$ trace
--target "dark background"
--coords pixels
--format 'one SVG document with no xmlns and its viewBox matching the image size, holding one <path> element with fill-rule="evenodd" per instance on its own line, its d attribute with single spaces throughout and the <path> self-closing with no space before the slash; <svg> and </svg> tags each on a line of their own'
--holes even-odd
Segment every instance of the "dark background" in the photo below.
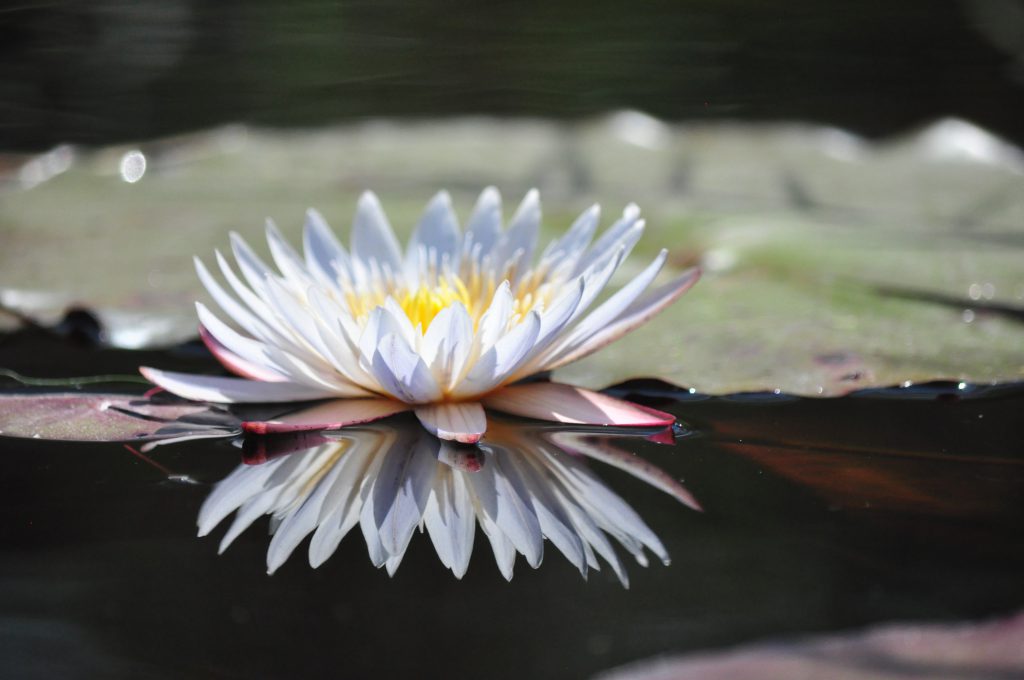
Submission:
<svg viewBox="0 0 1024 680">
<path fill-rule="evenodd" d="M 195 0 L 8 2 L 0 11 L 0 149 L 41 149 L 63 142 L 94 144 L 150 138 L 235 121 L 280 126 L 309 126 L 374 116 L 430 116 L 474 113 L 579 117 L 627 106 L 668 119 L 800 120 L 829 123 L 872 136 L 892 134 L 943 116 L 960 116 L 1019 142 L 1024 141 L 1024 3 L 1014 0 L 810 2 L 765 3 L 748 0 L 666 0 L 651 2 L 475 2 L 460 0 L 426 3 L 413 0 L 206 2 Z"/>
</svg>

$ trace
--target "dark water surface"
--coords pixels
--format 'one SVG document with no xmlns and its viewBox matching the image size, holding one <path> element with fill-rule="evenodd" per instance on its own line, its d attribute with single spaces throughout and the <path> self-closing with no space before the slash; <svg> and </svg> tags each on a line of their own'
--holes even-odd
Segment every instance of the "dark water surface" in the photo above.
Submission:
<svg viewBox="0 0 1024 680">
<path fill-rule="evenodd" d="M 666 119 L 806 120 L 836 125 L 869 135 L 891 135 L 945 116 L 962 117 L 1018 142 L 1024 141 L 1024 43 L 1020 39 L 1024 15 L 1013 0 L 989 0 L 823 3 L 800 0 L 770 4 L 745 0 L 700 0 L 645 3 L 642 10 L 622 2 L 496 2 L 385 0 L 376 2 L 309 0 L 283 3 L 266 0 L 205 3 L 190 0 L 98 1 L 28 1 L 0 8 L 0 149 L 39 149 L 62 143 L 103 144 L 164 135 L 230 122 L 302 127 L 367 117 L 484 114 L 578 118 L 629 106 Z"/>
<path fill-rule="evenodd" d="M 804 632 L 841 630 L 889 620 L 962 620 L 1012 612 L 1024 605 L 1024 450 L 1024 386 L 966 387 L 939 385 L 874 391 L 826 401 L 768 394 L 709 398 L 639 380 L 615 391 L 678 415 L 690 429 L 671 446 L 633 437 L 617 443 L 683 482 L 705 509 L 701 514 L 615 468 L 591 461 L 590 468 L 635 509 L 664 543 L 673 563 L 642 568 L 619 549 L 632 583 L 625 590 L 607 567 L 584 578 L 548 543 L 541 568 L 533 570 L 519 556 L 511 583 L 502 579 L 485 538 L 479 533 L 468 572 L 461 582 L 442 566 L 428 537 L 417 532 L 394 578 L 372 566 L 357 527 L 320 569 L 309 568 L 305 544 L 272 576 L 266 575 L 267 519 L 260 519 L 219 557 L 216 551 L 226 523 L 205 538 L 196 538 L 196 515 L 211 486 L 240 464 L 240 450 L 223 440 L 164 445 L 149 453 L 154 462 L 199 483 L 169 481 L 165 473 L 116 444 L 62 443 L 1 438 L 0 656 L 9 676 L 262 677 L 582 677 L 615 665 L 670 652 L 705 649 Z M 144 359 L 137 353 L 74 349 L 43 339 L 9 335 L 0 346 L 0 365 L 38 374 L 129 372 Z M 147 363 L 213 368 L 202 355 L 178 351 L 143 357 Z"/>
</svg>

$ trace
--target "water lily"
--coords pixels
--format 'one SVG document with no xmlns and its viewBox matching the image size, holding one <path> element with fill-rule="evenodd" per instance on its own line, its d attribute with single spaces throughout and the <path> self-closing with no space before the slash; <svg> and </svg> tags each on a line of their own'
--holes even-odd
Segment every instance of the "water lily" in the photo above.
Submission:
<svg viewBox="0 0 1024 680">
<path fill-rule="evenodd" d="M 592 458 L 619 468 L 699 511 L 697 501 L 675 478 L 628 451 L 618 448 L 612 439 L 571 426 L 527 425 L 494 418 L 485 444 L 469 448 L 428 435 L 407 416 L 388 422 L 349 427 L 328 439 L 318 433 L 301 433 L 315 438 L 311 446 L 255 458 L 256 464 L 242 464 L 216 485 L 201 507 L 198 518 L 199 534 L 204 537 L 233 512 L 235 516 L 220 542 L 221 552 L 258 519 L 269 514 L 272 537 L 267 554 L 267 573 L 277 571 L 309 534 L 308 560 L 316 568 L 334 553 L 345 536 L 359 527 L 373 564 L 394 575 L 418 528 L 426 531 L 442 563 L 461 579 L 468 569 L 478 524 L 490 545 L 501 573 L 509 580 L 518 554 L 533 568 L 540 566 L 547 540 L 584 575 L 601 568 L 600 557 L 626 586 L 629 577 L 610 540 L 614 539 L 642 565 L 648 565 L 647 550 L 667 565 L 670 559 L 661 541 L 628 503 L 609 488 L 585 463 Z"/>
<path fill-rule="evenodd" d="M 693 268 L 660 287 L 648 290 L 667 260 L 665 249 L 630 281 L 598 304 L 597 299 L 645 229 L 638 207 L 632 205 L 594 242 L 599 206 L 586 210 L 562 236 L 535 255 L 541 218 L 538 192 L 530 190 L 504 230 L 498 190 L 483 190 L 464 229 L 460 230 L 448 193 L 440 192 L 431 200 L 403 252 L 375 194 L 361 195 L 352 228 L 350 249 L 344 248 L 316 210 L 307 211 L 304 233 L 304 256 L 299 256 L 270 221 L 265 232 L 277 272 L 262 261 L 236 233 L 230 242 L 241 278 L 219 251 L 215 259 L 227 285 L 226 289 L 197 257 L 197 273 L 212 297 L 240 331 L 197 302 L 201 336 L 216 357 L 239 378 L 174 373 L 143 367 L 141 372 L 154 383 L 184 398 L 222 403 L 332 400 L 275 420 L 245 423 L 246 429 L 257 432 L 341 428 L 412 409 L 426 430 L 439 437 L 469 443 L 479 441 L 488 427 L 484 407 L 516 415 L 568 423 L 662 426 L 673 423 L 673 416 L 571 385 L 523 380 L 587 356 L 639 326 L 673 302 L 696 281 L 700 273 Z"/>
</svg>

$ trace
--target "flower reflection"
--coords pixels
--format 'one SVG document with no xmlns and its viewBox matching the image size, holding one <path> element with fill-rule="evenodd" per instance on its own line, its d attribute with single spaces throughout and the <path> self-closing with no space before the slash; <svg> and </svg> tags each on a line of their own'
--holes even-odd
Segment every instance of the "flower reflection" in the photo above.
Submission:
<svg viewBox="0 0 1024 680">
<path fill-rule="evenodd" d="M 587 465 L 587 457 L 615 465 L 699 510 L 694 498 L 669 475 L 588 430 L 494 420 L 486 441 L 478 446 L 459 445 L 430 436 L 407 415 L 326 435 L 303 434 L 305 441 L 282 440 L 301 450 L 267 455 L 268 437 L 254 438 L 248 460 L 217 485 L 202 506 L 198 520 L 200 536 L 207 535 L 233 511 L 236 516 L 220 543 L 221 552 L 260 516 L 270 515 L 272 537 L 267 555 L 268 573 L 276 571 L 310 533 L 309 563 L 316 568 L 333 554 L 344 537 L 358 526 L 365 540 L 371 562 L 394 574 L 417 528 L 426 530 L 442 563 L 460 578 L 467 572 L 478 523 L 505 578 L 511 579 L 517 553 L 534 569 L 542 562 L 545 538 L 586 576 L 590 569 L 600 570 L 600 556 L 626 586 L 629 578 L 612 544 L 612 538 L 646 567 L 648 550 L 666 565 L 670 559 L 660 540 L 626 501 L 609 489 Z"/>
</svg>

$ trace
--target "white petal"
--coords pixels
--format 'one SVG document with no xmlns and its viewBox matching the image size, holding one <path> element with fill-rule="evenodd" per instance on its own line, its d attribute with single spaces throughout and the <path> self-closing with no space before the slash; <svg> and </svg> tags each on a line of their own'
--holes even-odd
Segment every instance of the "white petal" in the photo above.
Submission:
<svg viewBox="0 0 1024 680">
<path fill-rule="evenodd" d="M 222 377 L 179 373 L 159 370 L 147 367 L 140 367 L 140 371 L 148 380 L 177 395 L 187 399 L 219 403 L 264 403 L 314 400 L 334 396 L 334 393 L 328 390 L 290 382 L 268 382 Z"/>
<path fill-rule="evenodd" d="M 482 355 L 468 372 L 466 376 L 452 391 L 453 396 L 466 398 L 488 392 L 498 386 L 530 357 L 538 336 L 541 324 L 539 314 L 535 311 L 529 313 L 525 319 L 497 342 L 493 347 Z"/>
<path fill-rule="evenodd" d="M 581 277 L 573 284 L 569 284 L 567 289 L 554 300 L 550 306 L 546 308 L 540 313 L 541 325 L 534 351 L 535 352 L 544 347 L 558 336 L 574 317 L 577 309 L 581 303 L 585 292 L 585 284 Z"/>
<path fill-rule="evenodd" d="M 336 462 L 327 462 L 330 468 L 324 476 L 316 482 L 313 490 L 300 506 L 283 518 L 270 543 L 267 554 L 267 563 L 268 573 L 274 573 L 288 558 L 301 541 L 315 529 L 320 520 L 321 508 L 329 499 L 329 494 L 343 468 Z M 336 449 L 340 449 L 340 445 L 332 444 Z M 339 450 L 333 455 L 341 455 Z"/>
<path fill-rule="evenodd" d="M 303 234 L 303 243 L 306 265 L 309 270 L 316 273 L 320 282 L 336 288 L 339 272 L 348 272 L 350 264 L 350 259 L 348 254 L 319 212 L 313 209 L 308 209 L 306 216 Z"/>
<path fill-rule="evenodd" d="M 199 258 L 195 256 L 194 261 L 195 267 L 201 281 L 206 289 L 225 313 L 249 333 L 264 340 L 271 334 L 263 322 L 223 289 Z"/>
<path fill-rule="evenodd" d="M 272 312 L 281 320 L 281 324 L 292 337 L 292 349 L 290 353 L 315 366 L 326 368 L 324 358 L 328 353 L 317 330 L 314 315 L 305 300 L 305 288 L 300 292 L 293 291 L 284 284 L 274 279 L 267 279 L 263 289 L 263 298 Z"/>
<path fill-rule="evenodd" d="M 415 409 L 416 416 L 427 431 L 441 439 L 456 441 L 469 444 L 478 442 L 485 432 L 487 424 L 485 412 L 480 404 L 475 402 L 442 402 L 440 403 L 420 406 Z"/>
<path fill-rule="evenodd" d="M 379 201 L 374 193 L 367 191 L 360 196 L 352 229 L 351 246 L 354 257 L 363 262 L 376 261 L 382 265 L 387 265 L 393 271 L 399 271 L 401 260 L 399 244 L 386 217 Z"/>
<path fill-rule="evenodd" d="M 361 507 L 359 522 L 360 529 L 366 543 L 368 554 L 372 564 L 378 568 L 384 565 L 389 556 L 381 541 L 379 528 L 374 517 L 372 498 L 374 491 L 371 487 L 369 496 L 365 499 Z"/>
<path fill-rule="evenodd" d="M 635 204 L 629 204 L 625 209 L 621 218 L 605 231 L 587 254 L 578 261 L 574 274 L 578 274 L 593 266 L 617 250 L 620 245 L 627 244 L 629 250 L 641 236 L 643 229 L 643 222 L 639 220 L 640 210 Z"/>
<path fill-rule="evenodd" d="M 334 553 L 344 536 L 358 523 L 369 486 L 383 457 L 375 439 L 365 444 L 356 438 L 337 465 L 343 468 L 331 490 L 332 505 L 330 511 L 322 515 L 319 526 L 311 539 L 309 549 L 309 562 L 315 568 L 319 566 Z"/>
<path fill-rule="evenodd" d="M 608 562 L 624 587 L 629 587 L 628 575 L 612 544 L 588 512 L 578 504 L 570 491 L 554 485 L 552 489 L 555 495 L 561 500 L 563 505 L 573 522 L 574 526 L 586 543 L 590 546 Z M 593 567 L 595 563 L 587 562 Z"/>
<path fill-rule="evenodd" d="M 480 195 L 466 226 L 465 242 L 471 247 L 475 245 L 480 245 L 480 257 L 485 256 L 491 251 L 498 241 L 501 235 L 502 218 L 501 213 L 501 198 L 497 189 L 493 187 L 486 187 Z"/>
<path fill-rule="evenodd" d="M 373 511 L 383 547 L 391 557 L 400 557 L 407 547 L 415 529 L 423 517 L 433 480 L 438 468 L 436 457 L 437 441 L 421 437 L 414 444 L 393 447 L 382 464 L 374 484 Z"/>
<path fill-rule="evenodd" d="M 339 374 L 354 384 L 359 384 L 373 388 L 372 380 L 368 381 L 365 372 L 359 367 L 358 350 L 350 337 L 344 330 L 343 313 L 334 303 L 316 289 L 310 288 L 309 298 L 315 312 L 313 316 L 316 323 L 316 330 L 327 353 L 325 357 Z"/>
<path fill-rule="evenodd" d="M 531 189 L 524 198 L 509 224 L 508 230 L 501 237 L 495 251 L 495 261 L 500 266 L 511 260 L 516 253 L 520 253 L 518 271 L 520 275 L 529 268 L 538 237 L 541 219 L 541 212 L 539 194 L 536 189 Z"/>
<path fill-rule="evenodd" d="M 240 280 L 228 263 L 226 259 L 219 251 L 215 251 L 218 263 L 222 273 L 240 299 L 252 310 L 254 316 L 262 323 L 266 330 L 261 332 L 258 328 L 247 328 L 254 336 L 259 337 L 266 342 L 277 344 L 285 349 L 294 350 L 294 342 L 291 338 L 289 330 L 281 326 L 280 322 L 267 304 L 256 293 Z M 263 287 L 262 283 L 258 290 L 262 295 Z M 271 335 L 263 335 L 264 331 Z"/>
<path fill-rule="evenodd" d="M 700 278 L 700 270 L 693 267 L 671 282 L 648 293 L 634 302 L 612 322 L 592 334 L 580 343 L 556 356 L 553 360 L 545 364 L 548 369 L 553 369 L 578 360 L 600 349 L 647 322 L 671 304 L 689 289 Z"/>
<path fill-rule="evenodd" d="M 582 540 L 573 527 L 572 521 L 554 494 L 551 493 L 551 486 L 558 481 L 544 475 L 527 461 L 534 459 L 530 456 L 522 456 L 520 461 L 515 458 L 516 452 L 506 458 L 508 463 L 516 466 L 522 476 L 527 493 L 543 535 L 562 552 L 569 561 L 586 577 L 587 563 Z"/>
<path fill-rule="evenodd" d="M 516 548 L 496 522 L 497 502 L 493 471 L 487 470 L 495 457 L 491 454 L 480 473 L 463 477 L 467 482 L 476 515 L 481 528 L 491 545 L 499 571 L 508 580 L 512 579 L 516 552 Z"/>
<path fill-rule="evenodd" d="M 651 486 L 667 493 L 694 510 L 703 510 L 695 497 L 674 477 L 656 466 L 632 453 L 619 448 L 603 438 L 589 438 L 570 432 L 556 432 L 551 435 L 551 439 L 562 449 L 586 456 L 622 470 Z"/>
<path fill-rule="evenodd" d="M 463 372 L 473 344 L 473 322 L 462 303 L 454 303 L 437 314 L 424 335 L 421 350 L 421 354 L 430 367 L 437 382 L 444 390 L 450 389 Z"/>
<path fill-rule="evenodd" d="M 567 487 L 586 512 L 603 530 L 611 535 L 630 551 L 641 565 L 646 566 L 647 560 L 643 550 L 644 545 L 650 549 L 666 564 L 670 562 L 668 554 L 658 538 L 629 504 L 611 490 L 588 468 L 575 460 L 569 460 L 566 469 L 568 473 L 563 478 Z"/>
<path fill-rule="evenodd" d="M 263 493 L 248 500 L 240 507 L 227 531 L 221 539 L 218 549 L 218 553 L 223 553 L 233 541 L 259 518 L 268 512 L 276 499 L 276 495 L 271 493 Z"/>
<path fill-rule="evenodd" d="M 507 581 L 511 582 L 516 554 L 515 546 L 511 542 L 497 526 L 493 519 L 485 517 L 478 517 L 481 528 L 491 545 L 499 571 Z"/>
<path fill-rule="evenodd" d="M 424 524 L 440 560 L 447 568 L 451 568 L 454 558 L 453 540 L 448 526 L 446 522 L 447 516 L 443 513 L 447 511 L 449 501 L 448 497 L 451 480 L 450 472 L 439 470 L 430 493 L 423 517 Z"/>
<path fill-rule="evenodd" d="M 651 264 L 579 322 L 568 335 L 555 347 L 553 359 L 557 360 L 562 353 L 571 351 L 583 343 L 591 336 L 603 330 L 621 314 L 641 295 L 659 273 L 667 257 L 667 250 L 663 249 Z M 548 366 L 542 366 L 539 370 L 545 370 Z"/>
<path fill-rule="evenodd" d="M 625 246 L 620 246 L 613 256 L 596 263 L 580 275 L 583 285 L 584 291 L 581 299 L 568 323 L 571 324 L 582 315 L 599 296 L 607 285 L 625 257 Z"/>
<path fill-rule="evenodd" d="M 424 517 L 424 522 L 437 552 L 443 563 L 452 570 L 456 578 L 461 578 L 467 571 L 475 536 L 476 519 L 473 509 L 470 495 L 462 473 L 445 472 L 439 474 L 435 481 Z"/>
<path fill-rule="evenodd" d="M 195 303 L 201 326 L 221 345 L 229 352 L 240 357 L 243 361 L 270 372 L 279 375 L 278 380 L 291 378 L 287 369 L 273 361 L 268 355 L 267 346 L 263 343 L 241 335 L 222 322 L 217 316 L 213 314 L 201 303 Z"/>
<path fill-rule="evenodd" d="M 463 474 L 454 475 L 453 481 L 450 512 L 453 517 L 454 558 L 452 568 L 455 575 L 460 579 L 467 571 L 473 549 L 476 530 L 476 519 L 469 490 Z"/>
<path fill-rule="evenodd" d="M 416 341 L 419 334 L 413 326 L 406 312 L 390 295 L 385 301 L 383 307 L 390 316 L 395 328 L 397 328 L 405 342 L 411 346 L 415 346 Z"/>
<path fill-rule="evenodd" d="M 240 465 L 229 475 L 216 485 L 201 506 L 197 521 L 199 537 L 207 535 L 226 517 L 237 509 L 248 499 L 264 490 L 267 481 L 276 469 L 277 465 L 270 463 L 260 466 L 252 466 Z"/>
<path fill-rule="evenodd" d="M 231 232 L 230 236 L 232 251 L 243 274 L 250 287 L 258 294 L 262 292 L 264 280 L 275 276 L 274 272 L 256 255 L 242 237 L 236 232 Z"/>
<path fill-rule="evenodd" d="M 268 218 L 266 222 L 266 238 L 274 261 L 282 275 L 291 283 L 301 289 L 306 288 L 312 280 L 302 260 L 292 246 L 288 243 L 272 220 Z"/>
<path fill-rule="evenodd" d="M 578 387 L 558 383 L 536 382 L 505 387 L 483 398 L 486 407 L 520 416 L 565 423 L 630 426 L 667 426 L 675 422 L 675 416 Z"/>
<path fill-rule="evenodd" d="M 289 381 L 281 373 L 269 367 L 251 362 L 236 354 L 230 350 L 214 336 L 203 325 L 199 326 L 199 332 L 201 340 L 218 361 L 232 372 L 242 377 L 254 380 L 272 382 Z"/>
<path fill-rule="evenodd" d="M 585 211 L 578 217 L 564 236 L 552 242 L 545 250 L 541 259 L 542 265 L 548 265 L 557 270 L 572 272 L 592 239 L 600 218 L 600 207 L 595 204 Z"/>
<path fill-rule="evenodd" d="M 494 511 L 488 514 L 501 531 L 524 556 L 529 564 L 535 568 L 539 565 L 543 555 L 543 537 L 538 520 L 529 503 L 529 498 L 516 471 L 503 460 L 505 451 L 489 457 L 481 472 L 471 476 L 471 482 L 479 497 L 484 484 L 493 486 L 494 502 Z"/>
<path fill-rule="evenodd" d="M 383 389 L 395 398 L 410 404 L 419 404 L 435 401 L 441 397 L 440 389 L 430 370 L 420 356 L 397 334 L 390 333 L 381 340 L 371 362 L 371 370 Z"/>
<path fill-rule="evenodd" d="M 514 306 L 514 299 L 508 281 L 503 281 L 497 288 L 487 309 L 480 320 L 477 333 L 477 340 L 480 352 L 487 352 L 506 332 Z"/>
<path fill-rule="evenodd" d="M 458 251 L 459 241 L 459 230 L 449 194 L 444 190 L 436 194 L 428 204 L 423 215 L 415 228 L 409 243 L 406 255 L 406 272 L 412 274 L 418 270 L 418 253 L 421 246 L 429 253 L 433 251 L 439 264 L 446 260 L 450 263 L 454 263 L 454 258 Z"/>
</svg>

